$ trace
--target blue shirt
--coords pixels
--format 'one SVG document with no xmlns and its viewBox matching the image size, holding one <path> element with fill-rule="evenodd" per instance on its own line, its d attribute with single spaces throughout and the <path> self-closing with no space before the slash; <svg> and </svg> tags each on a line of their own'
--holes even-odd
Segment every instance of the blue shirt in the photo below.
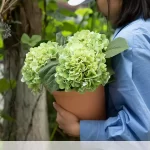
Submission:
<svg viewBox="0 0 150 150">
<path fill-rule="evenodd" d="M 80 121 L 80 140 L 83 141 L 150 141 L 150 20 L 144 21 L 141 17 L 135 21 L 129 24 L 124 27 L 117 29 L 114 35 L 114 38 L 121 37 L 125 38 L 128 41 L 129 49 L 120 54 L 116 56 L 112 59 L 112 66 L 115 72 L 116 81 L 108 85 L 107 90 L 108 88 L 107 99 L 107 114 L 108 119 L 104 121 L 99 120 L 97 121 L 91 121 L 93 120 L 88 121 L 84 120 Z"/>
</svg>

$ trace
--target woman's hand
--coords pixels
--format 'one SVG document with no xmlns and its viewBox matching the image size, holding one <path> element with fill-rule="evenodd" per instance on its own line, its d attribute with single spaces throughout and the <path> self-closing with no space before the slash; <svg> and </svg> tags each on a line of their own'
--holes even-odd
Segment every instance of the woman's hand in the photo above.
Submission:
<svg viewBox="0 0 150 150">
<path fill-rule="evenodd" d="M 53 103 L 53 105 L 57 112 L 57 117 L 56 121 L 59 125 L 60 130 L 61 129 L 67 134 L 74 137 L 79 137 L 80 133 L 80 127 L 79 120 L 76 116 L 69 112 L 65 110 L 57 104 L 55 103 Z"/>
</svg>

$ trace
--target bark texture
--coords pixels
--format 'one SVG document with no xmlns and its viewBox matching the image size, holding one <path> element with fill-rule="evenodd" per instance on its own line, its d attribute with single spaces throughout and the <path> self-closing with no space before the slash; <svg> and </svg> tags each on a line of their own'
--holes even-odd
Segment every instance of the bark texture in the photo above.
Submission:
<svg viewBox="0 0 150 150">
<path fill-rule="evenodd" d="M 25 58 L 26 50 L 22 47 L 20 43 L 20 39 L 23 33 L 27 33 L 28 35 L 41 34 L 42 28 L 42 13 L 38 6 L 38 0 L 22 0 L 18 7 L 12 12 L 12 16 L 14 20 L 19 20 L 21 23 L 21 25 L 12 25 L 12 37 L 6 40 L 5 41 L 5 60 L 4 64 L 5 72 L 5 77 L 8 79 L 14 79 L 18 82 L 16 88 L 9 91 L 5 94 L 5 101 L 4 112 L 16 120 L 12 121 L 4 120 L 4 129 L 3 140 L 15 140 L 19 141 L 24 140 L 33 141 L 42 141 L 49 140 L 48 122 L 47 107 L 46 98 L 46 94 L 45 90 L 38 95 L 33 95 L 24 83 L 21 82 L 21 70 Z"/>
</svg>

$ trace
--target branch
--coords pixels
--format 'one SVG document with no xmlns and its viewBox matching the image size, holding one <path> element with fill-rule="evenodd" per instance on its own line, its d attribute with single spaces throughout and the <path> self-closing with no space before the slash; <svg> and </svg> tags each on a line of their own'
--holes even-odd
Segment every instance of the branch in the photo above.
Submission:
<svg viewBox="0 0 150 150">
<path fill-rule="evenodd" d="M 27 141 L 28 136 L 32 128 L 32 125 L 34 116 L 37 106 L 42 94 L 42 91 L 37 99 L 35 104 L 33 108 L 31 117 L 27 131 L 26 135 L 25 136 L 25 141 Z"/>
<path fill-rule="evenodd" d="M 16 1 L 11 1 L 13 2 L 9 4 L 11 5 L 7 6 L 9 7 L 7 8 L 1 13 L 4 14 L 14 5 L 14 4 L 18 2 L 18 0 L 14 0 Z M 7 2 L 8 2 L 8 1 L 7 0 Z"/>
<path fill-rule="evenodd" d="M 1 14 L 3 9 L 5 5 L 5 0 L 2 0 L 2 3 L 0 9 L 0 14 Z"/>
<path fill-rule="evenodd" d="M 2 16 L 2 12 L 3 10 L 6 6 L 10 0 L 5 0 L 7 1 L 3 0 L 2 1 L 2 3 L 0 9 L 0 17 L 2 17 L 1 14 Z"/>
</svg>

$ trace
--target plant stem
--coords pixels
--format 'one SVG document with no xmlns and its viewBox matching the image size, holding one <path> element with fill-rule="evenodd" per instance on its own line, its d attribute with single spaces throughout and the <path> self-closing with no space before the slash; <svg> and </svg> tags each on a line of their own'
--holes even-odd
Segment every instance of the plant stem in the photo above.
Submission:
<svg viewBox="0 0 150 150">
<path fill-rule="evenodd" d="M 0 9 L 0 16 L 5 5 L 5 0 L 2 0 L 2 3 Z"/>
<path fill-rule="evenodd" d="M 50 137 L 50 141 L 53 141 L 54 137 L 58 127 L 57 123 Z"/>
<path fill-rule="evenodd" d="M 82 25 L 85 20 L 87 13 L 88 12 L 86 12 L 83 17 L 83 18 L 79 24 L 78 29 L 79 30 L 80 29 Z"/>
<path fill-rule="evenodd" d="M 6 10 L 8 10 L 19 0 L 16 0 L 11 3 L 10 4 L 8 7 L 9 8 L 7 8 L 1 13 L 4 14 L 8 11 Z"/>
</svg>

